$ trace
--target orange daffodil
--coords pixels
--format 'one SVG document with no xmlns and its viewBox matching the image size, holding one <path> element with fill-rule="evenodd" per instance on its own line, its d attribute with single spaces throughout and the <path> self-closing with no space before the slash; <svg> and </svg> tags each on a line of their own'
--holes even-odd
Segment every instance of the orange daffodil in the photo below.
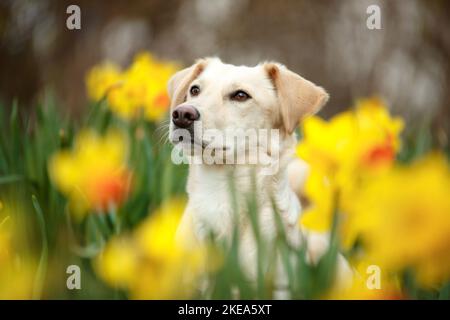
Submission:
<svg viewBox="0 0 450 320">
<path fill-rule="evenodd" d="M 110 109 L 121 118 L 130 119 L 143 115 L 147 120 L 154 121 L 160 121 L 165 115 L 169 106 L 169 98 L 166 91 L 166 85 L 172 74 L 176 72 L 178 67 L 175 63 L 157 60 L 150 53 L 141 53 L 136 56 L 131 66 L 127 69 L 123 71 L 115 64 L 109 63 L 93 67 L 86 77 L 87 92 L 90 99 L 97 101 L 106 98 Z"/>
<path fill-rule="evenodd" d="M 124 201 L 129 191 L 130 186 L 131 172 L 126 163 L 127 149 L 125 137 L 119 131 L 109 131 L 105 136 L 101 136 L 89 130 L 79 133 L 72 150 L 64 150 L 55 154 L 49 161 L 49 170 L 50 176 L 55 185 L 69 198 L 71 207 L 80 218 L 88 210 L 106 211 L 110 205 L 118 205 Z"/>
<path fill-rule="evenodd" d="M 359 188 L 369 176 L 390 167 L 400 146 L 399 135 L 403 127 L 403 121 L 398 118 L 392 118 L 380 99 L 374 98 L 359 101 L 354 109 L 339 114 L 327 122 L 315 116 L 305 119 L 302 126 L 303 134 L 303 139 L 297 148 L 297 154 L 309 163 L 311 167 L 309 176 L 306 183 L 305 192 L 312 205 L 305 211 L 301 222 L 305 227 L 318 231 L 326 231 L 330 229 L 336 203 L 341 212 L 345 212 L 352 199 L 354 191 Z M 344 235 L 344 243 L 350 246 L 356 235 L 348 233 Z M 341 226 L 345 228 L 345 222 Z"/>
<path fill-rule="evenodd" d="M 438 286 L 450 280 L 450 198 L 448 194 L 450 187 L 450 170 L 448 160 L 441 154 L 431 154 L 409 165 L 397 165 L 395 160 L 400 144 L 399 135 L 403 127 L 402 119 L 392 117 L 379 99 L 360 100 L 354 109 L 339 114 L 327 122 L 317 117 L 306 119 L 303 124 L 304 140 L 298 145 L 297 153 L 310 164 L 310 172 L 306 183 L 305 192 L 311 203 L 300 220 L 304 227 L 318 231 L 330 231 L 335 211 L 337 213 L 338 231 L 343 247 L 349 250 L 359 240 L 358 254 L 352 259 L 356 266 L 370 260 L 382 270 L 386 291 L 381 296 L 363 289 L 364 283 L 356 280 L 349 290 L 331 293 L 336 297 L 371 298 L 384 298 L 400 292 L 400 285 L 392 285 L 392 280 L 406 270 L 411 270 L 422 287 Z"/>
</svg>

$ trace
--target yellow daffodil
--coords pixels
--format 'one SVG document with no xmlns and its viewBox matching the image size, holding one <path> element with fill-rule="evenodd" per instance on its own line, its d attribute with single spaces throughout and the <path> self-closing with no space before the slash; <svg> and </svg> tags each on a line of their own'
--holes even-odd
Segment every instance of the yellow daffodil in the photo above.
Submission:
<svg viewBox="0 0 450 320">
<path fill-rule="evenodd" d="M 414 270 L 418 280 L 422 285 L 431 286 L 450 280 L 450 199 L 448 193 L 450 189 L 450 170 L 446 159 L 442 156 L 434 154 L 410 166 L 395 168 L 365 186 L 354 200 L 348 225 L 352 232 L 358 234 L 369 256 L 387 270 L 395 272 L 410 268 Z"/>
<path fill-rule="evenodd" d="M 110 205 L 119 205 L 126 197 L 129 192 L 131 173 L 126 164 L 127 150 L 125 137 L 117 131 L 110 131 L 103 137 L 90 130 L 85 130 L 78 135 L 73 149 L 58 152 L 49 160 L 49 170 L 50 176 L 55 185 L 69 198 L 72 209 L 80 217 L 88 210 L 92 209 L 104 212 Z"/>
<path fill-rule="evenodd" d="M 338 300 L 395 300 L 406 299 L 407 297 L 402 294 L 401 290 L 399 290 L 395 284 L 389 283 L 385 281 L 380 282 L 383 284 L 380 288 L 370 288 L 367 283 L 368 279 L 367 275 L 364 276 L 358 275 L 353 278 L 352 284 L 347 287 L 339 288 L 334 288 L 324 296 L 325 299 Z"/>
<path fill-rule="evenodd" d="M 133 299 L 162 299 L 187 298 L 191 296 L 195 287 L 195 281 L 204 269 L 206 253 L 204 246 L 188 246 L 174 238 L 185 204 L 184 200 L 174 199 L 162 205 L 160 209 L 154 212 L 127 238 L 115 239 L 109 243 L 97 260 L 96 267 L 101 277 L 111 285 L 127 289 Z"/>
<path fill-rule="evenodd" d="M 35 281 L 36 264 L 30 251 L 28 246 L 25 242 L 25 229 L 26 221 L 22 218 L 24 217 L 23 208 L 15 201 L 8 201 L 3 204 L 0 213 L 0 300 L 5 299 L 31 299 L 33 296 L 33 288 Z"/>
<path fill-rule="evenodd" d="M 9 259 L 10 255 L 10 248 L 11 236 L 9 232 L 7 231 L 5 226 L 9 217 L 2 217 L 0 221 L 0 265 L 4 265 L 5 262 Z"/>
<path fill-rule="evenodd" d="M 402 292 L 399 278 L 394 274 L 389 273 L 382 269 L 379 265 L 363 256 L 363 257 L 354 258 L 349 261 L 351 264 L 354 272 L 352 278 L 346 283 L 342 283 L 331 288 L 324 296 L 325 299 L 346 300 L 388 300 L 407 299 L 407 296 Z"/>
<path fill-rule="evenodd" d="M 93 67 L 89 73 L 86 79 L 86 83 L 88 92 L 88 96 L 95 101 L 98 101 L 108 96 L 111 91 L 121 86 L 123 76 L 118 66 L 112 63 L 105 63 L 98 66 Z"/>
<path fill-rule="evenodd" d="M 138 266 L 138 256 L 136 248 L 133 243 L 132 239 L 125 237 L 116 237 L 111 239 L 106 247 L 103 251 L 99 263 L 99 273 L 106 282 L 121 288 L 126 288 L 135 279 Z"/>
<path fill-rule="evenodd" d="M 157 60 L 150 53 L 140 53 L 135 58 L 131 66 L 127 69 L 122 71 L 116 66 L 112 64 L 106 64 L 99 66 L 93 68 L 89 73 L 86 80 L 88 94 L 90 98 L 96 101 L 106 97 L 109 105 L 112 111 L 124 119 L 130 119 L 142 115 L 147 119 L 151 121 L 160 121 L 165 115 L 169 106 L 169 98 L 166 91 L 166 85 L 172 74 L 176 72 L 177 68 L 175 63 Z"/>
<path fill-rule="evenodd" d="M 330 229 L 335 208 L 344 213 L 352 200 L 354 191 L 360 188 L 367 178 L 378 174 L 391 166 L 400 147 L 399 135 L 403 127 L 403 121 L 398 118 L 392 118 L 383 103 L 378 98 L 374 98 L 359 101 L 353 109 L 339 114 L 327 122 L 315 116 L 305 119 L 302 126 L 303 139 L 297 148 L 297 154 L 309 163 L 311 170 L 306 183 L 305 192 L 311 202 L 311 206 L 305 210 L 301 222 L 305 227 L 318 231 L 326 231 Z M 346 234 L 343 240 L 346 245 L 350 245 L 354 239 L 354 235 Z M 345 229 L 345 223 L 341 227 Z M 345 220 L 345 216 L 340 218 Z"/>
</svg>

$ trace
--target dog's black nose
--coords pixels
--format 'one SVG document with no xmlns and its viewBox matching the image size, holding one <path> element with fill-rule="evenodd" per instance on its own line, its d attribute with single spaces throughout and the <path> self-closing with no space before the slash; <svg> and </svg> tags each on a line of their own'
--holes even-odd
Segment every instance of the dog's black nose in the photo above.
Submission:
<svg viewBox="0 0 450 320">
<path fill-rule="evenodd" d="M 183 105 L 175 108 L 175 109 L 172 113 L 172 120 L 174 124 L 178 127 L 183 128 L 187 128 L 191 126 L 194 122 L 200 118 L 200 114 L 196 108 L 190 105 Z"/>
</svg>

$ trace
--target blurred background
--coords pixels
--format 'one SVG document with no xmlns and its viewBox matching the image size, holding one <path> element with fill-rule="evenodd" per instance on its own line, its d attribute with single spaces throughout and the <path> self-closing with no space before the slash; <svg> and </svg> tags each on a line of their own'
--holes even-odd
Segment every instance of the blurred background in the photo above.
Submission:
<svg viewBox="0 0 450 320">
<path fill-rule="evenodd" d="M 0 101 L 7 105 L 16 97 L 21 109 L 26 112 L 35 105 L 46 88 L 53 91 L 60 105 L 73 115 L 80 115 L 86 104 L 85 77 L 88 69 L 106 59 L 126 67 L 137 52 L 148 50 L 163 58 L 180 61 L 183 65 L 190 65 L 195 59 L 206 56 L 220 56 L 225 62 L 253 65 L 265 60 L 277 60 L 314 82 L 326 88 L 331 93 L 331 99 L 320 115 L 328 117 L 350 106 L 354 98 L 377 94 L 386 99 L 394 114 L 402 115 L 410 125 L 432 122 L 435 132 L 445 145 L 449 130 L 450 100 L 450 2 L 443 0 L 378 1 L 374 0 L 314 1 L 287 0 L 279 2 L 267 0 L 195 0 L 189 1 L 139 0 L 129 1 L 69 0 L 0 0 Z M 369 30 L 366 26 L 366 8 L 373 3 L 379 5 L 382 11 L 382 30 Z M 81 7 L 81 30 L 66 29 L 67 8 L 71 3 Z"/>
</svg>

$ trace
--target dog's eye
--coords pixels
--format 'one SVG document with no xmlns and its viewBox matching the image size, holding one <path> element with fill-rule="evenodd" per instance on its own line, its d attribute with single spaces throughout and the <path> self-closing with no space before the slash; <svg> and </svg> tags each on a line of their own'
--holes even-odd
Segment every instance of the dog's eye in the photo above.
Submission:
<svg viewBox="0 0 450 320">
<path fill-rule="evenodd" d="M 230 98 L 235 101 L 242 102 L 243 102 L 251 98 L 251 96 L 244 91 L 240 90 L 237 91 L 231 94 Z"/>
<path fill-rule="evenodd" d="M 196 85 L 195 85 L 190 88 L 190 92 L 191 96 L 198 96 L 200 93 L 200 88 Z"/>
</svg>

